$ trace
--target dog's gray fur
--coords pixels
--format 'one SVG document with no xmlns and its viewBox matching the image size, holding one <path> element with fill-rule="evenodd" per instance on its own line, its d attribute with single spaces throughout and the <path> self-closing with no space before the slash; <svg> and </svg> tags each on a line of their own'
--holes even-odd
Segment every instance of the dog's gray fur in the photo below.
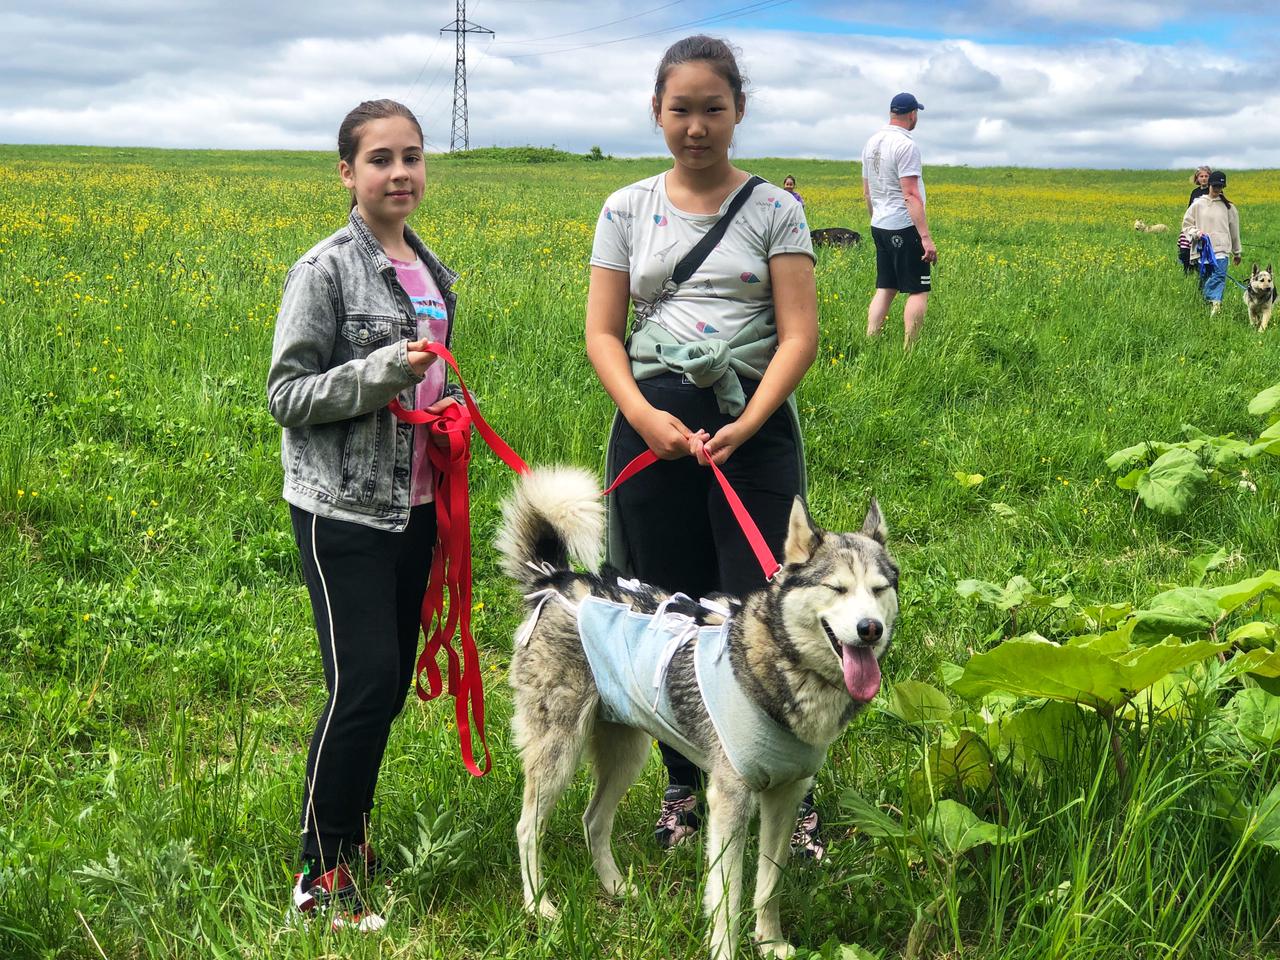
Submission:
<svg viewBox="0 0 1280 960">
<path fill-rule="evenodd" d="M 1265 331 L 1269 323 L 1277 297 L 1277 293 L 1271 264 L 1268 264 L 1265 270 L 1260 270 L 1258 263 L 1253 263 L 1252 272 L 1244 292 L 1244 301 L 1247 308 L 1251 324 L 1261 332 Z"/>
<path fill-rule="evenodd" d="M 530 911 L 553 917 L 557 911 L 544 891 L 538 841 L 552 809 L 574 775 L 585 752 L 593 768 L 597 786 L 583 818 L 589 851 L 606 893 L 618 896 L 632 891 L 613 858 L 610 842 L 616 806 L 647 760 L 652 732 L 606 722 L 598 717 L 599 697 L 578 633 L 574 605 L 588 595 L 628 603 L 636 612 L 652 612 L 671 595 L 653 585 L 620 583 L 615 573 L 577 573 L 568 568 L 569 554 L 593 568 L 604 525 L 594 478 L 580 471 L 562 468 L 525 475 L 504 507 L 504 521 L 498 540 L 506 571 L 529 593 L 552 589 L 571 603 L 546 602 L 534 622 L 525 621 L 514 650 L 509 679 L 514 691 L 514 733 L 526 776 L 517 834 L 525 904 Z M 897 611 L 898 568 L 885 547 L 887 530 L 874 498 L 860 533 L 831 534 L 814 527 L 800 498 L 793 505 L 782 569 L 766 587 L 743 598 L 716 597 L 732 610 L 728 646 L 734 671 L 749 697 L 801 739 L 826 749 L 863 706 L 847 689 L 837 647 L 869 648 L 878 660 L 888 648 Z M 708 773 L 708 875 L 704 905 L 711 920 L 710 953 L 715 960 L 731 958 L 736 939 L 746 827 L 757 804 L 760 811 L 760 851 L 755 894 L 755 939 L 766 956 L 789 957 L 794 951 L 783 939 L 775 897 L 798 806 L 813 778 L 776 786 L 756 795 L 736 773 L 719 742 L 700 695 L 694 670 L 692 644 L 685 644 L 670 664 L 665 683 L 680 722 L 701 755 L 690 758 Z M 707 625 L 722 622 L 717 615 L 692 602 L 676 601 L 667 608 Z"/>
</svg>

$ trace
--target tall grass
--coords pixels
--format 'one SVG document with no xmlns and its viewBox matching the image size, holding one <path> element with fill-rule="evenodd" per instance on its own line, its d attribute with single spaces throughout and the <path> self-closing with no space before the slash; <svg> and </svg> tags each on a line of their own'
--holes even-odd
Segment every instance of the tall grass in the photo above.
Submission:
<svg viewBox="0 0 1280 960">
<path fill-rule="evenodd" d="M 378 938 L 338 938 L 286 924 L 305 742 L 323 697 L 310 615 L 279 490 L 278 430 L 265 411 L 264 386 L 275 309 L 287 265 L 342 222 L 346 200 L 325 156 L 0 147 L 0 525 L 0 765 L 0 955 L 16 957 L 685 957 L 701 952 L 699 851 L 656 852 L 649 837 L 662 777 L 656 759 L 621 806 L 618 859 L 634 871 L 640 898 L 620 906 L 600 898 L 578 830 L 588 784 L 578 781 L 551 823 L 546 868 L 564 915 L 555 925 L 525 919 L 513 839 L 521 786 L 509 738 L 505 668 L 519 608 L 487 549 L 509 473 L 481 451 L 473 463 L 477 635 L 485 652 L 495 770 L 481 781 L 464 774 L 445 706 L 411 707 L 396 724 L 373 833 L 397 873 L 391 891 L 370 894 L 391 922 Z M 1252 466 L 1256 490 L 1210 489 L 1179 519 L 1136 509 L 1102 464 L 1108 452 L 1145 438 L 1172 439 L 1186 422 L 1214 433 L 1257 431 L 1246 401 L 1280 377 L 1276 339 L 1250 331 L 1236 292 L 1213 320 L 1175 263 L 1172 239 L 1133 233 L 1134 218 L 1177 223 L 1188 186 L 1165 173 L 952 169 L 929 170 L 931 219 L 942 257 L 922 342 L 903 354 L 899 308 L 886 336 L 868 343 L 861 332 L 875 269 L 869 248 L 820 252 L 821 355 L 800 389 L 815 516 L 827 527 L 854 528 L 872 491 L 880 498 L 903 570 L 902 621 L 886 677 L 934 680 L 940 664 L 982 648 L 1004 625 L 954 594 L 957 579 L 1025 576 L 1070 588 L 1080 601 L 1140 600 L 1186 576 L 1186 561 L 1212 543 L 1231 549 L 1228 577 L 1279 565 L 1276 469 L 1269 460 Z M 1237 840 L 1219 813 L 1221 787 L 1252 803 L 1276 782 L 1276 758 L 1222 749 L 1212 726 L 1219 703 L 1206 696 L 1177 716 L 1130 728 L 1130 782 L 1118 784 L 1100 728 L 1039 779 L 999 765 L 999 792 L 962 798 L 1028 832 L 1023 841 L 946 860 L 863 837 L 840 803 L 848 787 L 911 820 L 912 776 L 928 743 L 874 709 L 837 744 L 818 782 L 832 853 L 822 866 L 789 870 L 782 915 L 791 940 L 829 958 L 855 942 L 878 956 L 1019 957 L 1261 957 L 1279 952 L 1277 855 Z M 599 465 L 611 408 L 584 358 L 581 330 L 590 242 L 600 203 L 616 187 L 661 169 L 659 160 L 515 164 L 434 160 L 416 228 L 462 276 L 457 355 L 490 420 L 529 461 Z M 795 173 L 813 226 L 865 226 L 856 167 L 767 158 L 743 165 L 776 181 Z M 1232 174 L 1248 257 L 1280 261 L 1280 192 L 1273 170 Z M 955 471 L 986 475 L 978 488 L 957 484 Z"/>
</svg>

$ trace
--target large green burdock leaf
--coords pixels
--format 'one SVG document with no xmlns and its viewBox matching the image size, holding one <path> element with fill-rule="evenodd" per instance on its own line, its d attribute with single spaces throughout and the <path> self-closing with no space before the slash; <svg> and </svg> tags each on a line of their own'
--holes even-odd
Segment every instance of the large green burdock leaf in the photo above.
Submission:
<svg viewBox="0 0 1280 960">
<path fill-rule="evenodd" d="M 1147 459 L 1153 455 L 1162 454 L 1175 447 L 1174 445 L 1159 441 L 1144 441 L 1115 452 L 1108 457 L 1105 462 L 1109 470 L 1116 472 L 1126 467 Z"/>
<path fill-rule="evenodd" d="M 1248 412 L 1255 416 L 1262 416 L 1280 408 L 1280 384 L 1276 384 L 1262 391 L 1251 400 L 1248 407 Z"/>
<path fill-rule="evenodd" d="M 1137 483 L 1137 491 L 1144 504 L 1157 512 L 1176 515 L 1183 513 L 1193 498 L 1197 487 L 1207 478 L 1207 474 L 1191 451 L 1181 447 L 1174 447 L 1159 456 Z"/>
<path fill-rule="evenodd" d="M 1082 736 L 1083 711 L 1076 704 L 1053 700 L 1047 700 L 1004 715 L 988 727 L 988 739 L 992 746 L 1012 751 L 1013 758 L 1023 769 L 1037 775 L 1043 770 L 1045 761 L 1061 762 L 1069 758 L 1072 744 Z"/>
<path fill-rule="evenodd" d="M 1269 649 L 1260 647 L 1244 653 L 1239 653 L 1230 660 L 1226 666 L 1231 676 L 1238 676 L 1248 674 L 1269 679 L 1280 677 L 1280 652 L 1275 652 Z"/>
<path fill-rule="evenodd" d="M 995 691 L 1006 691 L 1033 698 L 1042 698 L 1081 703 L 1096 707 L 1116 707 L 1128 701 L 1134 694 L 1175 670 L 1207 658 L 1227 648 L 1229 644 L 1200 641 L 1187 644 L 1170 637 L 1163 642 L 1121 653 L 1108 653 L 1088 646 L 1062 646 L 1046 641 L 1010 640 L 989 651 L 975 655 L 966 663 L 963 675 L 952 687 L 965 698 L 976 698 Z"/>
<path fill-rule="evenodd" d="M 1018 607 L 1053 607 L 1064 608 L 1070 605 L 1073 599 L 1070 594 L 1055 597 L 1042 593 L 1023 576 L 1019 575 L 1013 577 L 1002 587 L 994 583 L 970 578 L 957 583 L 956 590 L 961 597 L 975 597 L 984 602 L 1006 611 Z"/>
<path fill-rule="evenodd" d="M 953 800 L 941 800 L 925 817 L 926 828 L 931 839 L 938 843 L 954 856 L 984 844 L 997 844 L 1020 840 L 1025 834 L 1013 834 L 998 825 L 981 820 L 967 807 Z"/>
<path fill-rule="evenodd" d="M 1184 587 L 1166 591 L 1153 598 L 1145 607 L 1134 614 L 1132 635 L 1135 642 L 1147 642 L 1170 635 L 1185 636 L 1205 632 L 1228 615 L 1254 599 L 1267 594 L 1280 594 L 1280 571 L 1270 570 L 1258 576 L 1218 587 Z"/>
<path fill-rule="evenodd" d="M 1269 748 L 1280 742 L 1280 697 L 1254 687 L 1240 690 L 1226 707 L 1225 714 L 1232 726 L 1245 740 L 1260 748 Z"/>
<path fill-rule="evenodd" d="M 1244 807 L 1237 798 L 1220 789 L 1219 810 L 1231 824 L 1236 833 L 1252 842 L 1280 850 L 1280 785 L 1276 785 L 1255 807 Z"/>
<path fill-rule="evenodd" d="M 1280 455 L 1280 419 L 1260 434 L 1254 446 L 1269 454 Z"/>
<path fill-rule="evenodd" d="M 951 718 L 952 706 L 946 695 L 929 684 L 920 681 L 908 680 L 894 684 L 887 702 L 881 709 L 885 712 L 909 724 L 918 725 L 932 725 L 944 723 Z"/>
</svg>

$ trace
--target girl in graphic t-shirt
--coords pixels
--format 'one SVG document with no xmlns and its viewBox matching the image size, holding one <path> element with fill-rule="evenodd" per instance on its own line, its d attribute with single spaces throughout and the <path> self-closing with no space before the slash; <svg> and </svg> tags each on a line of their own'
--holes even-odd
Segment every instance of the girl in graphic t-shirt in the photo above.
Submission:
<svg viewBox="0 0 1280 960">
<path fill-rule="evenodd" d="M 610 560 L 614 565 L 646 581 L 698 598 L 718 590 L 740 595 L 763 586 L 763 573 L 705 464 L 709 458 L 722 467 L 777 556 L 784 542 L 793 498 L 804 491 L 805 473 L 798 426 L 790 396 L 817 354 L 817 310 L 812 248 L 802 206 L 768 182 L 757 185 L 717 247 L 669 299 L 656 296 L 677 263 L 715 222 L 750 176 L 730 162 L 730 146 L 745 109 L 744 82 L 731 49 L 723 41 L 696 35 L 672 45 L 659 64 L 651 107 L 674 161 L 672 169 L 619 190 L 608 198 L 599 218 L 593 251 L 586 323 L 587 352 L 598 376 L 620 411 L 609 441 L 608 481 L 634 456 L 649 447 L 663 459 L 619 488 L 611 505 Z M 700 771 L 684 757 L 662 745 L 670 780 L 654 834 L 660 845 L 672 846 L 698 830 Z M 637 342 L 656 338 L 676 348 L 656 351 L 660 356 L 725 353 L 713 341 L 755 361 L 755 366 L 734 363 L 710 384 L 704 372 L 683 374 L 637 358 Z M 814 857 L 823 855 L 816 814 L 808 797 L 792 848 Z M 628 307 L 634 302 L 639 325 L 627 339 Z"/>
<path fill-rule="evenodd" d="M 324 914 L 332 926 L 377 931 L 384 922 L 362 902 L 363 879 L 377 867 L 366 833 L 381 761 L 393 720 L 402 708 L 411 678 L 420 629 L 420 613 L 436 540 L 432 473 L 426 457 L 426 428 L 397 422 L 387 408 L 389 401 L 438 413 L 457 400 L 427 342 L 449 342 L 455 303 L 450 287 L 456 278 L 405 223 L 422 199 L 425 181 L 422 130 L 410 110 L 392 100 L 363 102 L 346 116 L 338 134 L 339 174 L 352 199 L 348 223 L 299 259 L 288 274 L 277 323 L 267 391 L 271 413 L 283 427 L 284 490 L 310 596 L 328 695 L 310 742 L 302 793 L 301 864 L 293 892 L 294 908 L 306 915 Z"/>
</svg>

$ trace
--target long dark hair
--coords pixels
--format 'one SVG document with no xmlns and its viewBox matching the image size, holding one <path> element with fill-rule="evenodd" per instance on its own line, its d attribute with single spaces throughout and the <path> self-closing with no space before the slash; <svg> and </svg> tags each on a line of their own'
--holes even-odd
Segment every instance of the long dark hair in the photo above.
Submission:
<svg viewBox="0 0 1280 960">
<path fill-rule="evenodd" d="M 730 85 L 736 107 L 741 108 L 745 106 L 744 89 L 747 81 L 739 69 L 734 50 L 726 41 L 705 35 L 694 35 L 676 42 L 668 48 L 657 68 L 654 92 L 656 107 L 660 109 L 668 74 L 675 67 L 690 62 L 706 62 Z"/>
<path fill-rule="evenodd" d="M 418 120 L 411 110 L 400 102 L 389 99 L 380 99 L 362 102 L 348 113 L 340 125 L 337 140 L 337 148 L 340 159 L 353 166 L 355 161 L 355 156 L 359 148 L 361 128 L 367 123 L 374 120 L 396 117 L 402 117 L 410 121 L 417 130 L 420 140 L 424 140 L 422 129 Z M 351 201 L 351 209 L 357 205 L 353 194 Z"/>
</svg>

